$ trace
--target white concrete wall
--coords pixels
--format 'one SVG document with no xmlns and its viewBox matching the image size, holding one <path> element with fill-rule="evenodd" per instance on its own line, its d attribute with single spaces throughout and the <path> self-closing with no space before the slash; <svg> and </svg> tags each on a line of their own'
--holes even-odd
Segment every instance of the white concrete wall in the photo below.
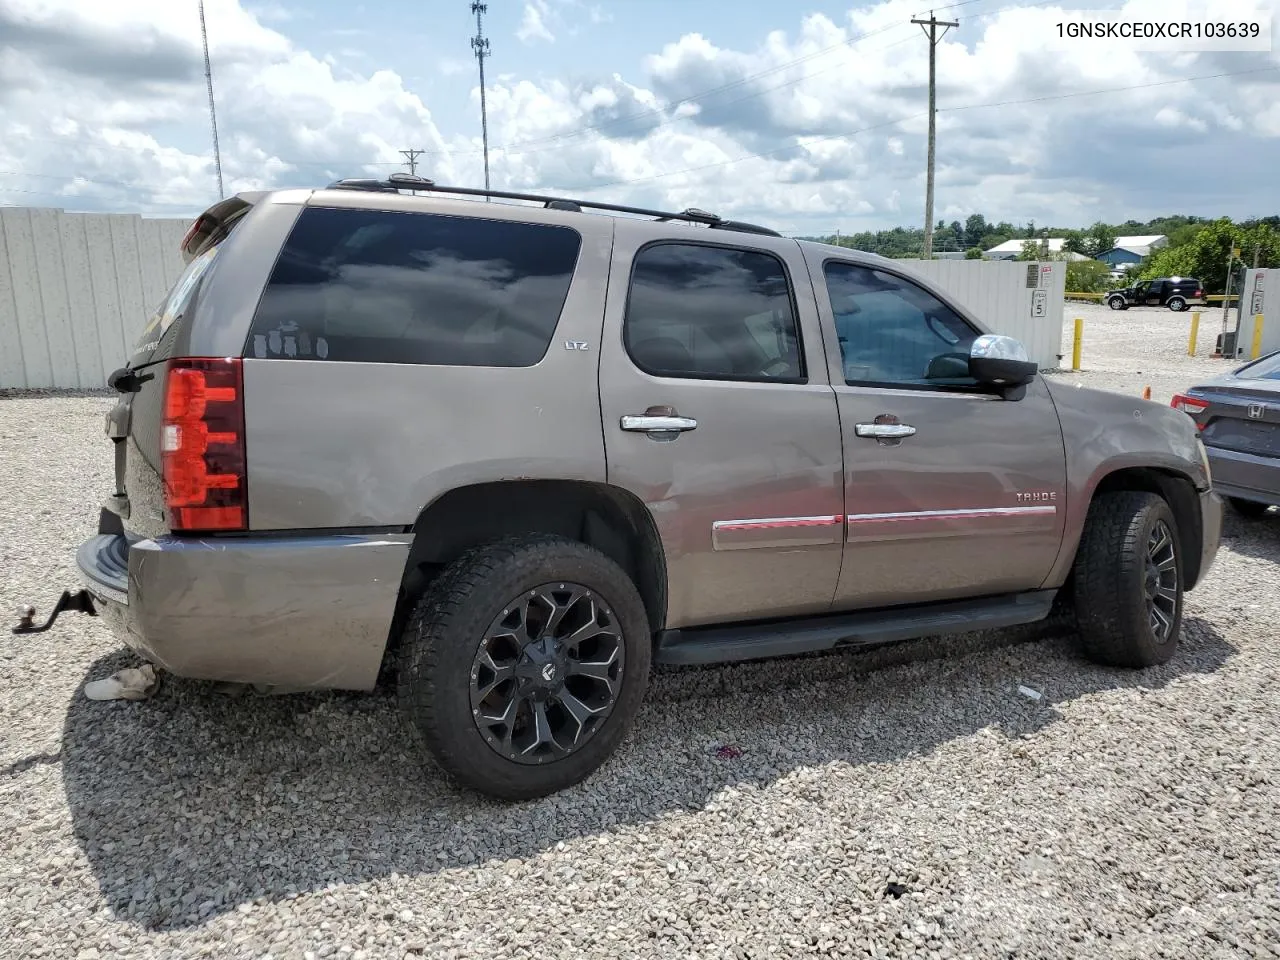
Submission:
<svg viewBox="0 0 1280 960">
<path fill-rule="evenodd" d="M 184 268 L 178 246 L 191 221 L 174 219 L 145 219 L 135 215 L 65 213 L 57 209 L 0 207 L 0 388 L 105 388 L 107 375 L 124 364 L 147 319 Z"/>
<path fill-rule="evenodd" d="M 934 260 L 902 260 L 897 262 L 936 284 L 974 314 L 994 332 L 1014 337 L 1023 342 L 1031 358 L 1044 370 L 1059 368 L 1064 314 L 1066 263 L 1062 261 L 1030 263 L 1024 261 Z M 1028 267 L 1035 269 L 1037 288 L 1044 291 L 1045 317 L 1033 317 L 1034 291 L 1028 284 Z"/>
</svg>

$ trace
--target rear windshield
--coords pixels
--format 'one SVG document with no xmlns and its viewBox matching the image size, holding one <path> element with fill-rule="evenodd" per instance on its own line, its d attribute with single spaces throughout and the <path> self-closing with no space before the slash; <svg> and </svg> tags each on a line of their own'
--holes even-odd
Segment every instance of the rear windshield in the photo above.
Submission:
<svg viewBox="0 0 1280 960">
<path fill-rule="evenodd" d="M 146 327 L 134 347 L 134 354 L 149 354 L 155 350 L 161 338 L 174 322 L 187 312 L 195 298 L 201 282 L 219 247 L 213 246 L 191 261 L 152 315 Z"/>
<path fill-rule="evenodd" d="M 245 354 L 249 357 L 338 361 L 489 366 L 531 366 L 545 355 L 563 307 L 578 257 L 581 237 L 568 227 L 431 214 L 347 209 L 309 208 L 302 213 L 272 273 L 251 330 Z"/>
<path fill-rule="evenodd" d="M 1269 379 L 1280 380 L 1280 351 L 1245 366 L 1237 371 L 1236 376 L 1253 379 Z"/>
</svg>

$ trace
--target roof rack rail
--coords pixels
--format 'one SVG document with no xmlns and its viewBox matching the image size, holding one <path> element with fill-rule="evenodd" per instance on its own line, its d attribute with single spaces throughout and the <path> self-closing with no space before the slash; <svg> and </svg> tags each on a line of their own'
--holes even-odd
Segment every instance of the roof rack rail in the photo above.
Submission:
<svg viewBox="0 0 1280 960">
<path fill-rule="evenodd" d="M 398 192 L 403 190 L 454 194 L 458 195 L 537 202 L 547 208 L 578 212 L 587 209 L 651 217 L 659 221 L 680 221 L 702 224 L 710 228 L 769 236 L 782 236 L 778 232 L 767 227 L 749 223 L 723 219 L 712 213 L 696 208 L 690 208 L 677 213 L 613 204 L 536 194 L 440 185 L 431 180 L 412 174 L 397 172 L 389 175 L 385 180 L 353 178 L 335 181 L 327 185 L 329 189 L 359 190 L 377 192 Z"/>
</svg>

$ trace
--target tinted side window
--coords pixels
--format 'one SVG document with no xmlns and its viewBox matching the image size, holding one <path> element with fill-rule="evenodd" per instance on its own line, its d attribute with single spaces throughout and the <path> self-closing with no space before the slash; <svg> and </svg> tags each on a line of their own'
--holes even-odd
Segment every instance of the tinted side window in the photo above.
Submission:
<svg viewBox="0 0 1280 960">
<path fill-rule="evenodd" d="M 805 375 L 791 290 L 783 262 L 769 253 L 671 242 L 655 244 L 640 251 L 635 258 L 624 326 L 624 341 L 630 357 L 643 370 L 656 376 L 713 379 L 802 381 Z"/>
<path fill-rule="evenodd" d="M 978 333 L 954 311 L 918 285 L 877 269 L 832 261 L 823 268 L 835 320 L 846 382 L 852 384 L 973 385 L 968 373 L 969 350 Z"/>
<path fill-rule="evenodd" d="M 419 213 L 310 208 L 303 211 L 272 273 L 253 324 L 245 355 L 252 357 L 447 365 L 529 366 L 541 360 L 556 328 L 579 253 L 580 235 L 565 227 Z"/>
</svg>

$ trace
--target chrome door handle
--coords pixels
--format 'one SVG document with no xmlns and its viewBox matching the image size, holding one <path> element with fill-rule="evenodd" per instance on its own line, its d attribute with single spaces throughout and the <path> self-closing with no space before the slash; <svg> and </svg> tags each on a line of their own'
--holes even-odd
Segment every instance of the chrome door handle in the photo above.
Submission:
<svg viewBox="0 0 1280 960">
<path fill-rule="evenodd" d="M 673 415 L 649 415 L 622 415 L 620 422 L 621 429 L 629 432 L 663 433 L 691 431 L 697 427 L 697 419 Z"/>
<path fill-rule="evenodd" d="M 866 423 L 857 423 L 855 427 L 855 436 L 882 439 L 899 439 L 913 436 L 916 432 L 916 427 L 904 424 Z"/>
</svg>

